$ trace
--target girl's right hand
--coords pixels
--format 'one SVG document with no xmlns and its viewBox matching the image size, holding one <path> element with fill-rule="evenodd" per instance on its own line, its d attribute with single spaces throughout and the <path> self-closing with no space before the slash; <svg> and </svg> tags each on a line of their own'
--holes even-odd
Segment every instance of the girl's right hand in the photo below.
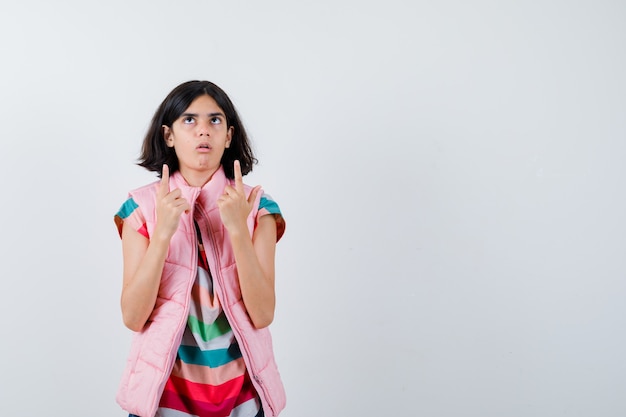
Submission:
<svg viewBox="0 0 626 417">
<path fill-rule="evenodd" d="M 179 226 L 181 216 L 183 212 L 189 212 L 190 206 L 186 199 L 182 195 L 181 190 L 178 188 L 170 192 L 169 185 L 169 169 L 167 165 L 163 165 L 162 176 L 161 181 L 156 196 L 156 209 L 157 219 L 153 238 L 155 237 L 169 241 Z"/>
</svg>

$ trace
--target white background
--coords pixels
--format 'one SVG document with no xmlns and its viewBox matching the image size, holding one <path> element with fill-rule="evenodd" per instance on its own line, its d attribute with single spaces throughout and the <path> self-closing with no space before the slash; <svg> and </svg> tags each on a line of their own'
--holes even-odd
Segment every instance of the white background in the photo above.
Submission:
<svg viewBox="0 0 626 417">
<path fill-rule="evenodd" d="M 487 417 L 626 416 L 626 274 L 626 197 L 626 3 L 608 0 L 540 1 L 222 1 L 2 1 L 0 9 L 0 133 L 3 174 L 1 195 L 0 416 L 125 416 L 113 400 L 131 337 L 120 316 L 121 247 L 112 218 L 130 190 L 156 178 L 135 164 L 144 132 L 156 107 L 174 86 L 190 79 L 209 79 L 227 90 L 250 132 L 260 163 L 245 181 L 262 185 L 281 204 L 288 230 L 277 251 L 278 308 L 272 331 L 289 401 L 283 417 L 388 416 Z"/>
</svg>

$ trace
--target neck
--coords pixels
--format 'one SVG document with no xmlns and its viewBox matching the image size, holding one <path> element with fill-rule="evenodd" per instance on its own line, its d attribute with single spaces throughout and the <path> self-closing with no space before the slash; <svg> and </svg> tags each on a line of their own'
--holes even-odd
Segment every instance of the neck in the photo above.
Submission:
<svg viewBox="0 0 626 417">
<path fill-rule="evenodd" d="M 200 171 L 185 169 L 187 170 L 180 170 L 181 174 L 189 186 L 196 187 L 202 187 L 209 182 L 214 174 L 219 168 L 219 166 L 213 170 L 207 171 Z"/>
</svg>

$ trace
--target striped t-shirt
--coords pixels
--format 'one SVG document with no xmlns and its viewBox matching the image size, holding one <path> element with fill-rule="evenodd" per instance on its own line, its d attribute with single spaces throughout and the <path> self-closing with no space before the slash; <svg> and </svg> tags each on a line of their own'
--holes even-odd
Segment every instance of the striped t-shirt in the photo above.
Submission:
<svg viewBox="0 0 626 417">
<path fill-rule="evenodd" d="M 204 246 L 198 230 L 198 272 L 191 292 L 189 316 L 173 369 L 161 397 L 156 417 L 253 417 L 259 415 L 261 404 L 245 366 L 238 344 L 218 299 L 214 296 L 212 277 L 208 265 Z M 116 216 L 116 223 L 120 226 L 125 223 L 149 238 L 141 210 L 131 197 L 122 206 Z M 266 214 L 274 214 L 277 222 L 277 240 L 281 237 L 284 231 L 284 222 L 278 205 L 265 193 L 261 199 L 257 219 Z"/>
</svg>

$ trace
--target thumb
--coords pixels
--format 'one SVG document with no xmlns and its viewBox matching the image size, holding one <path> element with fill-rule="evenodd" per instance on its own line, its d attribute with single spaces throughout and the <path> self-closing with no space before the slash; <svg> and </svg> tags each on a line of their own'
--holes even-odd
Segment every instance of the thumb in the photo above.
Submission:
<svg viewBox="0 0 626 417">
<path fill-rule="evenodd" d="M 249 196 L 247 200 L 250 205 L 252 205 L 256 200 L 257 195 L 260 191 L 262 187 L 259 185 L 258 185 L 254 187 Z"/>
</svg>

